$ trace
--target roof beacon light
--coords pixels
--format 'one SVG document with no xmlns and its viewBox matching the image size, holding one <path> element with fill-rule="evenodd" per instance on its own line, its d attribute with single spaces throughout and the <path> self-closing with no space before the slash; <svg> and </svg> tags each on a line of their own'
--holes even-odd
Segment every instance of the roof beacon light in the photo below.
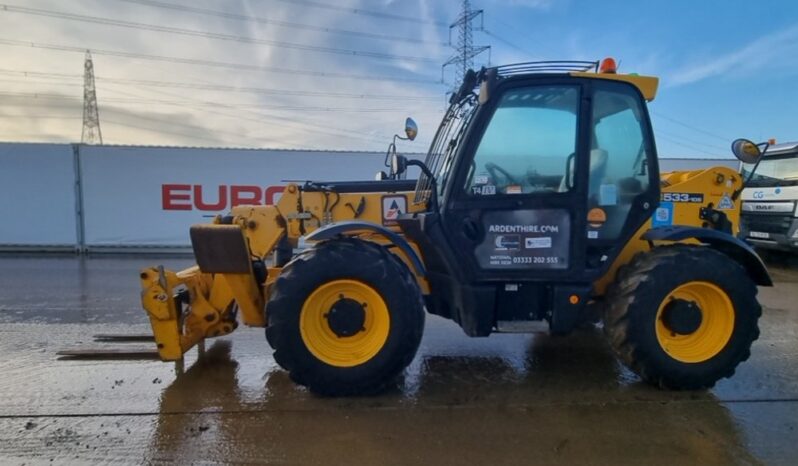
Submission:
<svg viewBox="0 0 798 466">
<path fill-rule="evenodd" d="M 608 57 L 603 59 L 600 65 L 599 72 L 600 73 L 613 74 L 617 73 L 617 66 L 615 61 L 612 57 Z"/>
</svg>

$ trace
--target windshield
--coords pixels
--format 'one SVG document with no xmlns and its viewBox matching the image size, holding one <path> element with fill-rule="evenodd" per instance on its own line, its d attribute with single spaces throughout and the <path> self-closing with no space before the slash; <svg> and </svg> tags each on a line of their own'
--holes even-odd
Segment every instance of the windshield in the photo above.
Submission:
<svg viewBox="0 0 798 466">
<path fill-rule="evenodd" d="M 442 121 L 431 144 L 425 163 L 434 175 L 437 182 L 438 193 L 440 196 L 447 180 L 455 154 L 470 120 L 478 107 L 475 94 L 471 94 L 458 102 L 452 103 Z M 431 181 L 422 174 L 419 178 L 416 189 L 414 203 L 421 203 L 429 201 Z"/>
<path fill-rule="evenodd" d="M 786 158 L 763 158 L 753 177 L 748 185 L 753 186 L 798 185 L 798 156 L 794 155 Z M 754 165 L 745 165 L 743 170 L 744 176 L 748 177 Z"/>
</svg>

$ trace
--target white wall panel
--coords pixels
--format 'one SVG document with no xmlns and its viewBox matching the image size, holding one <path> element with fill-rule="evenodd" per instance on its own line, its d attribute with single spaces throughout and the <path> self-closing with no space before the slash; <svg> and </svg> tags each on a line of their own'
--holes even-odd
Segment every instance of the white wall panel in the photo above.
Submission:
<svg viewBox="0 0 798 466">
<path fill-rule="evenodd" d="M 233 198 L 246 199 L 257 197 L 258 203 L 265 203 L 274 191 L 281 192 L 282 181 L 307 179 L 324 180 L 356 180 L 373 179 L 375 173 L 382 168 L 384 154 L 366 153 L 217 149 L 113 147 L 81 147 L 86 246 L 182 246 L 190 244 L 188 233 L 190 225 L 209 221 L 207 217 L 229 211 Z"/>
<path fill-rule="evenodd" d="M 0 246 L 18 245 L 25 246 L 75 246 L 77 239 L 75 188 L 75 178 L 72 146 L 65 144 L 40 144 L 6 143 L 0 145 Z"/>
</svg>

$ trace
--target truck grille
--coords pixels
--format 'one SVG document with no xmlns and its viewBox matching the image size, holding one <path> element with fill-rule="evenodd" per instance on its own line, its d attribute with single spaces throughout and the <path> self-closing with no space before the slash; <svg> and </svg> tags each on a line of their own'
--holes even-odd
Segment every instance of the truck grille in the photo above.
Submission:
<svg viewBox="0 0 798 466">
<path fill-rule="evenodd" d="M 792 220 L 792 216 L 774 215 L 754 215 L 742 215 L 742 223 L 747 231 L 753 231 L 788 235 Z"/>
</svg>

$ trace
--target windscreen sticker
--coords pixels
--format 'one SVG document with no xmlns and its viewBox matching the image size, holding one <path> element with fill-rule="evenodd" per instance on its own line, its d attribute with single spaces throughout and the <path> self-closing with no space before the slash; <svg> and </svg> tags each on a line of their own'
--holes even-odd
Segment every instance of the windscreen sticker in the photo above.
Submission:
<svg viewBox="0 0 798 466">
<path fill-rule="evenodd" d="M 728 194 L 724 194 L 718 204 L 718 209 L 723 210 L 730 210 L 734 209 L 734 202 L 733 202 Z"/>
<path fill-rule="evenodd" d="M 536 209 L 534 210 L 502 211 L 487 212 L 482 219 L 486 238 L 475 248 L 475 256 L 482 269 L 563 269 L 568 268 L 570 239 L 570 213 L 563 209 Z"/>
<path fill-rule="evenodd" d="M 617 205 L 617 197 L 618 199 L 617 186 L 614 184 L 601 184 L 599 191 L 599 205 L 604 206 L 612 206 Z"/>
<path fill-rule="evenodd" d="M 522 190 L 521 186 L 517 185 L 508 185 L 505 190 L 506 194 L 522 194 Z"/>
<path fill-rule="evenodd" d="M 677 193 L 668 192 L 662 193 L 661 198 L 662 202 L 685 203 L 704 203 L 704 195 L 701 193 Z"/>
<path fill-rule="evenodd" d="M 488 175 L 484 174 L 482 175 L 476 175 L 474 179 L 474 185 L 485 185 L 489 183 L 489 179 Z"/>
<path fill-rule="evenodd" d="M 496 195 L 496 186 L 487 184 L 489 185 L 476 186 L 472 186 L 472 195 Z"/>
<path fill-rule="evenodd" d="M 655 211 L 652 217 L 652 227 L 669 226 L 673 224 L 673 202 L 662 202 L 659 207 Z"/>
</svg>

